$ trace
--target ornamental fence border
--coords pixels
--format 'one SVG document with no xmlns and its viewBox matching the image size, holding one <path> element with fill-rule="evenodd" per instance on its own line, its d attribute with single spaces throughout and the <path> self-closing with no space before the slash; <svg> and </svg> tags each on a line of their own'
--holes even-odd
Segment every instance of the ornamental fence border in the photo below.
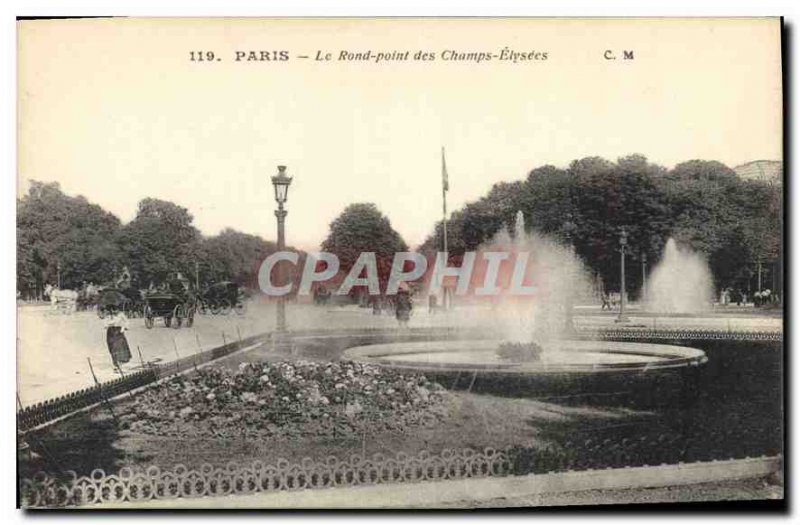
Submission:
<svg viewBox="0 0 800 525">
<path fill-rule="evenodd" d="M 604 339 L 656 339 L 679 340 L 717 340 L 740 341 L 766 341 L 783 342 L 783 332 L 775 331 L 726 331 L 671 329 L 630 329 L 606 329 L 595 331 L 584 329 L 575 330 L 579 335 L 584 336 L 594 335 Z"/>
<path fill-rule="evenodd" d="M 179 464 L 172 470 L 161 471 L 157 466 L 151 466 L 144 470 L 121 469 L 118 474 L 108 475 L 98 468 L 88 476 L 77 477 L 74 472 L 69 472 L 71 479 L 63 482 L 41 472 L 32 479 L 21 480 L 22 507 L 58 507 L 105 503 L 138 502 L 154 499 L 190 498 L 287 490 L 295 490 L 366 485 L 506 476 L 512 472 L 507 451 L 488 448 L 479 453 L 471 449 L 447 449 L 437 456 L 423 451 L 416 455 L 398 454 L 391 458 L 379 453 L 369 458 L 353 455 L 347 460 L 330 457 L 321 462 L 305 458 L 299 463 L 294 464 L 282 459 L 274 465 L 265 465 L 261 460 L 241 467 L 234 463 L 219 468 L 206 464 L 197 469 L 189 469 Z"/>
<path fill-rule="evenodd" d="M 124 467 L 115 474 L 108 475 L 101 469 L 96 469 L 88 476 L 77 476 L 74 471 L 67 471 L 68 479 L 60 479 L 39 471 L 32 479 L 23 479 L 20 483 L 21 507 L 28 508 L 75 507 L 84 505 L 225 496 L 272 492 L 432 481 L 457 480 L 545 473 L 576 472 L 675 464 L 686 465 L 719 462 L 720 458 L 707 458 L 686 462 L 652 462 L 648 463 L 636 462 L 617 465 L 600 465 L 567 459 L 565 465 L 556 465 L 546 461 L 532 469 L 532 448 L 511 446 L 504 449 L 446 449 L 436 456 L 424 451 L 413 455 L 398 452 L 393 458 L 379 453 L 366 458 L 356 454 L 344 460 L 332 456 L 320 462 L 305 457 L 299 464 L 280 459 L 272 466 L 258 460 L 246 465 L 230 463 L 220 468 L 206 463 L 195 470 L 179 464 L 171 470 L 162 470 L 156 466 L 139 469 Z M 624 440 L 618 443 L 598 442 L 594 446 L 630 446 L 635 444 L 653 446 L 651 442 Z M 779 453 L 774 455 L 747 456 L 736 459 L 781 458 Z"/>
</svg>

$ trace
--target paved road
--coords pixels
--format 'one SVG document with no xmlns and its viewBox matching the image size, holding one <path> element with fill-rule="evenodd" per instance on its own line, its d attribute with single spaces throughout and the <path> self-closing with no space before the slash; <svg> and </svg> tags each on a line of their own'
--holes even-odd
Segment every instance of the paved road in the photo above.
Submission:
<svg viewBox="0 0 800 525">
<path fill-rule="evenodd" d="M 79 312 L 69 315 L 54 313 L 46 306 L 23 306 L 18 309 L 17 352 L 17 388 L 22 404 L 25 406 L 94 385 L 87 358 L 90 359 L 98 380 L 102 382 L 118 377 L 106 347 L 104 322 L 93 312 Z M 221 345 L 236 339 L 272 331 L 275 326 L 275 305 L 250 302 L 243 315 L 231 314 L 226 316 L 198 315 L 192 328 L 169 329 L 158 319 L 153 329 L 146 329 L 143 319 L 130 319 L 130 328 L 126 335 L 134 358 L 122 368 L 127 371 L 134 371 L 142 367 L 136 348 L 140 349 L 144 361 L 171 362 L 178 355 L 184 357 L 198 351 Z M 290 328 L 323 328 L 398 327 L 392 316 L 373 316 L 364 309 L 354 308 L 324 308 L 307 305 L 289 305 L 287 312 Z M 444 324 L 450 322 L 448 317 L 432 319 L 433 324 Z M 432 324 L 427 321 L 418 320 L 417 324 Z"/>
<path fill-rule="evenodd" d="M 93 381 L 87 358 L 91 359 L 94 371 L 101 382 L 116 377 L 106 345 L 103 321 L 93 312 L 80 312 L 70 315 L 59 314 L 42 307 L 23 307 L 18 309 L 18 392 L 23 406 L 93 385 Z M 245 337 L 270 330 L 274 316 L 264 315 L 263 308 L 251 308 L 243 315 L 214 316 L 208 315 L 198 316 L 193 328 L 170 329 L 165 327 L 160 320 L 153 329 L 146 329 L 142 319 L 131 319 L 127 335 L 134 359 L 123 368 L 134 371 L 141 363 L 137 351 L 138 346 L 145 361 L 169 361 L 176 358 L 176 350 L 181 356 L 222 344 L 238 337 Z"/>
<path fill-rule="evenodd" d="M 103 322 L 92 312 L 81 312 L 70 315 L 54 313 L 44 306 L 23 306 L 18 309 L 18 393 L 24 406 L 94 385 L 86 358 L 90 358 L 98 379 L 103 382 L 116 377 L 106 346 Z M 141 367 L 137 347 L 141 350 L 144 361 L 170 362 L 178 355 L 183 356 L 233 340 L 274 330 L 275 317 L 274 305 L 251 302 L 244 315 L 213 316 L 209 315 L 198 316 L 192 328 L 173 329 L 164 327 L 160 320 L 152 330 L 145 329 L 143 319 L 132 319 L 127 336 L 134 358 L 124 367 L 129 371 Z M 742 309 L 741 313 L 699 317 L 655 317 L 633 311 L 629 327 L 702 329 L 713 330 L 782 330 L 782 318 L 757 315 L 753 310 Z M 395 319 L 388 315 L 374 316 L 369 309 L 353 307 L 316 307 L 308 305 L 289 305 L 287 316 L 291 328 L 361 328 L 365 327 L 398 328 Z M 493 326 L 487 310 L 476 307 L 462 307 L 450 312 L 430 315 L 425 307 L 415 309 L 410 327 L 447 326 Z M 615 323 L 616 315 L 593 307 L 576 308 L 575 326 L 580 329 L 598 329 L 624 326 Z"/>
</svg>

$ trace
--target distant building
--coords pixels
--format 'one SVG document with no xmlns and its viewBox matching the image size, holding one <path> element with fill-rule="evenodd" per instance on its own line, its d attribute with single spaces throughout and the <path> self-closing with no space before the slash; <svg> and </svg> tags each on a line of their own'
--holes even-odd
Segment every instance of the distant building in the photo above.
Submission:
<svg viewBox="0 0 800 525">
<path fill-rule="evenodd" d="M 740 178 L 747 179 L 758 180 L 775 184 L 782 185 L 783 171 L 783 163 L 779 161 L 763 160 L 758 160 L 746 163 L 733 168 Z"/>
</svg>

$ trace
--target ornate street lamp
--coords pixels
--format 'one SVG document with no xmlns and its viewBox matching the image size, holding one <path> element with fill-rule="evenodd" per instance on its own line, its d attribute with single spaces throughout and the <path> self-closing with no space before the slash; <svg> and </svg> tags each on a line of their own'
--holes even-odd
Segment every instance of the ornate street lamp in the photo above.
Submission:
<svg viewBox="0 0 800 525">
<path fill-rule="evenodd" d="M 577 229 L 577 225 L 573 222 L 571 213 L 567 213 L 563 225 L 562 229 L 570 254 L 575 256 L 574 237 L 575 232 Z M 567 334 L 573 334 L 575 330 L 573 314 L 573 299 L 572 295 L 568 293 L 567 295 L 565 309 L 565 330 Z"/>
<path fill-rule="evenodd" d="M 280 165 L 278 168 L 278 174 L 272 177 L 271 180 L 274 187 L 275 199 L 279 208 L 274 212 L 277 219 L 277 250 L 281 251 L 285 250 L 285 219 L 288 213 L 284 208 L 288 195 L 288 190 L 293 178 L 286 175 L 286 166 Z M 286 332 L 285 296 L 278 296 L 277 323 L 277 331 L 282 332 Z M 279 280 L 283 283 L 283 266 L 279 264 L 278 267 Z"/>
<path fill-rule="evenodd" d="M 645 298 L 646 292 L 646 285 L 647 283 L 646 278 L 647 258 L 647 254 L 643 251 L 641 256 L 642 270 L 642 287 L 641 292 L 642 302 Z"/>
<path fill-rule="evenodd" d="M 622 227 L 620 235 L 620 250 L 621 272 L 620 301 L 620 312 L 618 317 L 615 322 L 620 323 L 630 321 L 625 315 L 626 296 L 625 283 L 625 255 L 628 242 L 628 235 L 626 230 Z"/>
</svg>

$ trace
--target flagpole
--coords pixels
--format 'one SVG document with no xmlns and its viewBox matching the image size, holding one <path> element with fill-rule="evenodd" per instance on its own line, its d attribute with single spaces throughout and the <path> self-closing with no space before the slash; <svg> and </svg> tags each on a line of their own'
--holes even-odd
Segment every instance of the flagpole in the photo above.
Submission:
<svg viewBox="0 0 800 525">
<path fill-rule="evenodd" d="M 443 182 L 442 186 L 443 212 L 442 222 L 443 228 L 443 241 L 444 263 L 447 267 L 448 257 L 448 246 L 447 223 L 447 211 L 446 194 L 448 189 L 449 183 L 447 176 L 445 160 L 445 153 L 443 145 L 442 148 L 442 170 Z M 445 311 L 449 309 L 447 289 L 443 286 L 443 307 Z"/>
</svg>

